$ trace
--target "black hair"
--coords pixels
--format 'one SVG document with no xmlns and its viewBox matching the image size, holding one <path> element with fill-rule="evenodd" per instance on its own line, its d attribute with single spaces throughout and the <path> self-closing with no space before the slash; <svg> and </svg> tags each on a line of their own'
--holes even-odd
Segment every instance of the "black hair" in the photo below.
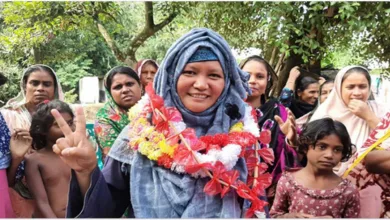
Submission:
<svg viewBox="0 0 390 220">
<path fill-rule="evenodd" d="M 349 69 L 345 74 L 342 79 L 342 84 L 344 81 L 350 74 L 355 73 L 360 73 L 364 75 L 368 81 L 368 85 L 370 89 L 371 85 L 371 78 L 369 73 L 365 68 L 359 67 L 356 67 Z"/>
<path fill-rule="evenodd" d="M 113 77 L 117 74 L 122 74 L 130 76 L 130 77 L 135 79 L 140 86 L 140 80 L 137 73 L 131 68 L 130 67 L 122 66 L 117 66 L 110 70 L 106 79 L 105 86 L 106 88 L 109 92 L 111 95 L 111 88 Z"/>
<path fill-rule="evenodd" d="M 314 149 L 317 142 L 325 137 L 333 134 L 338 136 L 343 146 L 341 162 L 345 162 L 351 157 L 352 153 L 352 145 L 350 137 L 348 132 L 344 124 L 338 121 L 333 120 L 330 118 L 324 118 L 322 119 L 315 120 L 305 125 L 299 138 L 298 143 L 298 151 L 301 153 L 306 155 L 306 154 L 310 145 Z"/>
<path fill-rule="evenodd" d="M 267 84 L 265 94 L 265 98 L 268 99 L 271 91 L 272 89 L 275 85 L 278 80 L 276 73 L 270 64 L 263 58 L 257 55 L 253 55 L 253 56 L 248 57 L 240 62 L 240 66 L 239 64 L 240 69 L 243 69 L 244 65 L 250 61 L 256 61 L 260 63 L 264 64 L 267 70 Z"/>
<path fill-rule="evenodd" d="M 57 91 L 57 81 L 56 76 L 52 69 L 47 66 L 39 64 L 38 64 L 31 66 L 26 69 L 28 70 L 26 70 L 22 80 L 23 84 L 23 87 L 25 90 L 27 82 L 30 75 L 34 72 L 41 71 L 49 73 L 52 76 L 54 84 L 54 91 Z"/>
<path fill-rule="evenodd" d="M 320 86 L 319 90 L 320 94 L 321 94 L 323 86 L 330 83 L 334 83 L 334 80 L 333 79 L 329 79 L 327 80 Z"/>
<path fill-rule="evenodd" d="M 298 92 L 302 92 L 308 88 L 309 86 L 310 85 L 316 83 L 318 84 L 318 81 L 313 78 L 309 76 L 304 76 L 306 77 L 298 77 L 296 85 L 295 94 L 296 97 L 298 97 Z"/>
<path fill-rule="evenodd" d="M 4 74 L 0 72 L 0 86 L 6 83 L 7 82 L 7 78 L 3 75 Z"/>
<path fill-rule="evenodd" d="M 157 71 L 159 67 L 158 68 L 157 63 L 151 60 L 149 60 L 147 61 L 143 64 L 143 66 L 150 65 L 154 66 L 156 69 Z"/>
<path fill-rule="evenodd" d="M 30 130 L 30 134 L 32 138 L 32 148 L 38 150 L 44 148 L 47 144 L 46 140 L 47 138 L 47 134 L 55 119 L 54 118 L 51 113 L 51 109 L 57 109 L 61 113 L 66 113 L 70 114 L 73 119 L 74 117 L 73 112 L 67 103 L 58 100 L 52 100 L 54 101 L 47 102 L 45 101 L 38 105 L 36 112 L 32 116 L 32 120 Z"/>
</svg>

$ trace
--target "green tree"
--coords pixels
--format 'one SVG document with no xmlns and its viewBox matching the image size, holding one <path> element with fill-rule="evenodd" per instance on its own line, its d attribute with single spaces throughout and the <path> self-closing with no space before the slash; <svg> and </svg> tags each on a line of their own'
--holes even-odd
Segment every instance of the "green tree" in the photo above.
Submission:
<svg viewBox="0 0 390 220">
<path fill-rule="evenodd" d="M 149 2 L 140 3 L 118 2 L 13 2 L 6 2 L 3 11 L 4 17 L 4 21 L 7 25 L 10 35 L 6 35 L 1 38 L 10 49 L 25 48 L 32 48 L 31 54 L 35 59 L 35 63 L 39 63 L 45 55 L 42 51 L 41 47 L 53 38 L 60 33 L 73 30 L 89 30 L 99 34 L 104 40 L 117 60 L 131 66 L 136 62 L 135 54 L 139 47 L 141 47 L 147 39 L 151 37 L 171 22 L 186 7 L 186 3 L 162 2 L 155 3 Z"/>
<path fill-rule="evenodd" d="M 203 12 L 203 17 L 202 21 L 204 25 L 220 32 L 230 43 L 233 47 L 238 48 L 256 47 L 262 49 L 264 57 L 271 61 L 279 75 L 278 92 L 284 85 L 291 67 L 301 65 L 308 70 L 318 74 L 321 67 L 321 60 L 325 58 L 330 47 L 336 48 L 340 45 L 346 46 L 358 38 L 364 47 L 366 54 L 371 54 L 383 61 L 389 60 L 388 51 L 390 43 L 387 32 L 390 20 L 389 14 L 390 3 L 386 2 L 230 2 L 226 4 L 219 2 L 200 3 L 199 10 Z"/>
</svg>

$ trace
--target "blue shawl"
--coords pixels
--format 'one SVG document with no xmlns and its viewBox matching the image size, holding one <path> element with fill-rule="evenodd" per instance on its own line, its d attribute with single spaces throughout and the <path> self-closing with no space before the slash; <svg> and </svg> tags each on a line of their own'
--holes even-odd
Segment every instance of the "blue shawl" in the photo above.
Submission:
<svg viewBox="0 0 390 220">
<path fill-rule="evenodd" d="M 237 122 L 244 116 L 246 103 L 243 101 L 250 92 L 247 82 L 250 76 L 239 68 L 228 44 L 220 35 L 215 32 L 205 28 L 196 28 L 183 36 L 178 40 L 174 44 L 168 51 L 158 71 L 154 82 L 154 86 L 156 93 L 164 98 L 165 106 L 174 106 L 180 111 L 187 126 L 195 129 L 198 136 L 209 134 L 223 133 L 228 132 L 231 126 Z M 202 113 L 194 113 L 185 108 L 180 99 L 177 93 L 176 87 L 178 79 L 187 62 L 199 47 L 206 47 L 212 50 L 217 56 L 224 72 L 225 82 L 225 87 L 220 97 L 214 105 Z M 231 110 L 239 110 L 235 114 L 239 116 L 238 118 L 232 117 L 227 114 Z"/>
<path fill-rule="evenodd" d="M 227 133 L 232 125 L 244 117 L 246 104 L 243 100 L 250 91 L 247 83 L 250 75 L 240 70 L 226 41 L 218 34 L 208 29 L 202 28 L 196 28 L 180 38 L 168 51 L 157 73 L 154 83 L 155 92 L 164 98 L 165 106 L 174 106 L 180 111 L 187 126 L 195 129 L 198 136 L 219 133 Z M 124 136 L 127 128 L 119 135 L 121 140 L 117 139 L 108 155 L 124 163 L 131 163 L 130 184 L 131 203 L 133 208 L 135 217 L 140 218 L 238 218 L 242 216 L 242 206 L 238 201 L 238 195 L 231 189 L 222 200 L 221 195 L 211 196 L 204 193 L 203 188 L 210 178 L 194 178 L 189 175 L 179 174 L 159 166 L 154 162 L 139 153 L 133 155 L 124 149 L 127 145 Z M 208 47 L 216 54 L 223 69 L 225 80 L 225 87 L 220 97 L 214 105 L 202 113 L 194 113 L 185 108 L 178 95 L 176 89 L 177 80 L 188 60 L 199 47 Z M 246 183 L 247 171 L 244 159 L 240 158 L 234 168 L 240 172 L 240 180 Z"/>
</svg>

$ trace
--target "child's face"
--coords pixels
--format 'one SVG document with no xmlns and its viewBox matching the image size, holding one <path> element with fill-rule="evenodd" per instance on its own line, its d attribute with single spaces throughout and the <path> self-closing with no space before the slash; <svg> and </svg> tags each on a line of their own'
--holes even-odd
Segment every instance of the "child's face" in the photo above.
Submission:
<svg viewBox="0 0 390 220">
<path fill-rule="evenodd" d="M 65 136 L 64 135 L 60 128 L 55 120 L 54 120 L 53 124 L 50 128 L 47 137 L 50 141 L 55 143 L 57 139 L 58 139 Z M 62 116 L 72 130 L 73 132 L 75 129 L 73 119 L 69 113 L 61 113 Z"/>
<path fill-rule="evenodd" d="M 196 62 L 187 64 L 179 77 L 177 84 L 177 92 L 184 106 L 189 110 L 193 112 L 198 113 L 202 112 L 206 110 L 215 104 L 222 93 L 224 88 L 225 83 L 224 74 L 221 66 L 218 61 L 206 61 L 204 62 Z"/>
<path fill-rule="evenodd" d="M 318 140 L 314 148 L 314 150 L 311 144 L 308 149 L 307 155 L 308 163 L 319 170 L 330 170 L 334 168 L 341 160 L 342 156 L 343 146 L 338 136 L 334 134 L 330 134 L 332 135 L 327 136 L 322 139 Z"/>
</svg>

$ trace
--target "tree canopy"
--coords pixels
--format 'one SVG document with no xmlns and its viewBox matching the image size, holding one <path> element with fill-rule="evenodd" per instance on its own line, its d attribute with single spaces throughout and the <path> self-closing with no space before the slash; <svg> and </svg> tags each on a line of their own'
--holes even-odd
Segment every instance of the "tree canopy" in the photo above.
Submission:
<svg viewBox="0 0 390 220">
<path fill-rule="evenodd" d="M 59 74 L 64 87 L 70 97 L 76 93 L 78 81 L 81 77 L 89 75 L 102 76 L 112 67 L 120 64 L 133 66 L 138 59 L 151 58 L 161 62 L 168 48 L 183 34 L 195 27 L 208 27 L 220 33 L 234 49 L 241 51 L 251 48 L 260 48 L 261 55 L 270 61 L 280 77 L 277 93 L 285 83 L 290 69 L 295 65 L 299 65 L 316 75 L 320 72 L 321 67 L 332 65 L 338 68 L 350 64 L 368 65 L 374 61 L 378 63 L 386 63 L 390 61 L 390 43 L 388 33 L 390 26 L 390 2 L 249 2 L 76 2 L 0 2 L 0 70 L 9 78 L 9 82 L 1 88 L 2 94 L 0 99 L 4 101 L 13 96 L 19 90 L 17 82 L 23 69 L 34 63 L 44 63 L 53 67 Z"/>
</svg>

